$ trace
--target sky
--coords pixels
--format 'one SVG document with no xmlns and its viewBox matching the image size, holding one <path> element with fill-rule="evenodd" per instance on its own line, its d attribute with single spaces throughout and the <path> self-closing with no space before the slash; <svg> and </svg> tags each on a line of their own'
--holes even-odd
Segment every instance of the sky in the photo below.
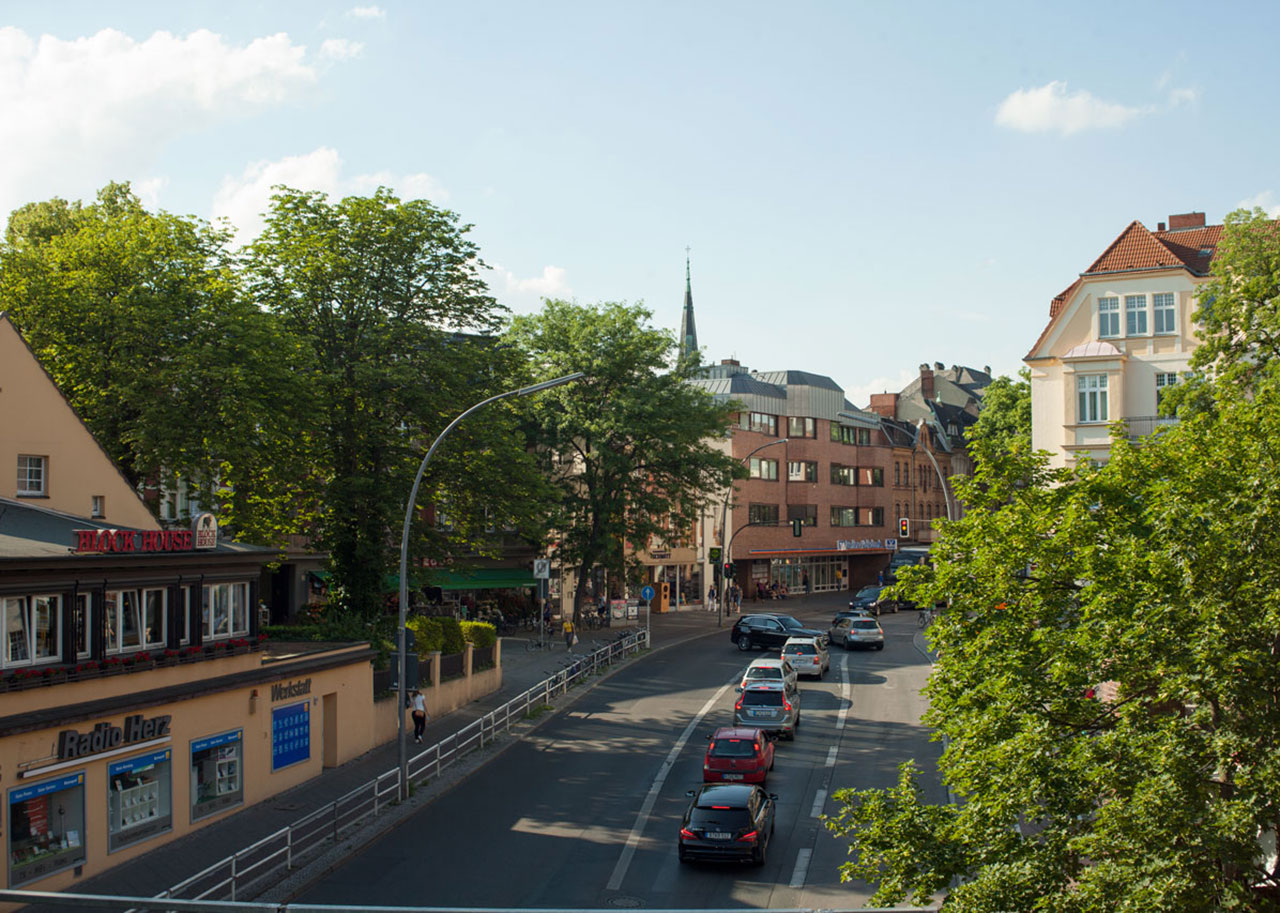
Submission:
<svg viewBox="0 0 1280 913">
<path fill-rule="evenodd" d="M 492 295 L 515 313 L 535 312 L 544 297 L 645 304 L 658 326 L 679 329 L 689 257 L 699 343 L 708 362 L 732 357 L 753 370 L 801 369 L 832 376 L 855 404 L 907 385 L 923 362 L 966 365 L 1012 376 L 1048 319 L 1049 303 L 1135 219 L 1152 229 L 1172 213 L 1203 211 L 1211 225 L 1242 205 L 1280 216 L 1280 120 L 1277 116 L 1279 3 L 786 2 L 378 2 L 10 2 L 0 16 L 0 212 L 50 197 L 89 200 L 108 181 L 129 181 L 148 207 L 233 224 L 242 243 L 253 239 L 276 183 L 347 197 L 387 185 L 403 199 L 425 198 L 458 214 L 480 247 Z"/>
</svg>

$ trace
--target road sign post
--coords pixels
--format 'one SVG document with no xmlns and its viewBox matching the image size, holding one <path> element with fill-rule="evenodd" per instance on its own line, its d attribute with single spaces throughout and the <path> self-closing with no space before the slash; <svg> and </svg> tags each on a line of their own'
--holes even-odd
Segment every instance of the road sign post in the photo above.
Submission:
<svg viewBox="0 0 1280 913">
<path fill-rule="evenodd" d="M 645 604 L 646 616 L 646 620 L 645 624 L 646 630 L 646 646 L 652 646 L 649 642 L 650 630 L 650 603 L 655 595 L 655 589 L 650 585 L 645 585 L 640 592 L 641 597 Z"/>
</svg>

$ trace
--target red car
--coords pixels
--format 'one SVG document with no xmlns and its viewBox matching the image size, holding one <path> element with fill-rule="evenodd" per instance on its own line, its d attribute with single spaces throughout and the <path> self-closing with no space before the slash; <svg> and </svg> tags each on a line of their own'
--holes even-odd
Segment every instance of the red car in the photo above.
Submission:
<svg viewBox="0 0 1280 913">
<path fill-rule="evenodd" d="M 704 763 L 703 778 L 705 782 L 727 781 L 731 782 L 764 783 L 768 772 L 774 765 L 774 743 L 762 730 L 750 727 L 721 727 L 710 737 Z"/>
</svg>

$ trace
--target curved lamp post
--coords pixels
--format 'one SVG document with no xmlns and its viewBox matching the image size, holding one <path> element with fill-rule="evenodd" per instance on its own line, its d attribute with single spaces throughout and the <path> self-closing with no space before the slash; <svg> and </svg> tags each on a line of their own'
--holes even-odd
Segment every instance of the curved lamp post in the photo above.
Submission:
<svg viewBox="0 0 1280 913">
<path fill-rule="evenodd" d="M 425 455 L 419 467 L 407 502 L 402 534 L 399 571 L 399 607 L 398 647 L 399 673 L 397 687 L 398 696 L 399 790 L 402 801 L 408 797 L 407 767 L 407 751 L 404 714 L 405 708 L 407 664 L 406 619 L 408 597 L 407 574 L 409 533 L 421 481 L 430 460 L 444 439 L 467 417 L 487 404 L 506 398 L 525 396 L 583 378 L 585 373 L 577 372 L 572 374 L 495 395 L 475 404 L 456 417 L 437 437 Z"/>
<path fill-rule="evenodd" d="M 728 563 L 732 561 L 730 543 L 726 538 L 727 514 L 727 507 L 733 493 L 734 485 L 731 479 L 722 507 L 721 540 L 724 545 L 724 552 L 722 558 L 722 563 Z M 717 601 L 717 627 L 722 626 L 724 616 L 727 610 L 727 597 L 728 581 L 722 577 L 720 597 Z M 761 445 L 755 448 L 743 457 L 739 462 L 745 462 L 756 453 L 771 446 L 788 443 L 789 439 L 784 437 Z"/>
<path fill-rule="evenodd" d="M 953 498 L 939 465 L 929 447 L 922 448 L 932 465 L 939 479 L 944 496 L 944 500 L 948 521 L 954 521 Z M 914 445 L 919 447 L 921 435 L 926 422 L 922 418 L 917 421 Z"/>
</svg>

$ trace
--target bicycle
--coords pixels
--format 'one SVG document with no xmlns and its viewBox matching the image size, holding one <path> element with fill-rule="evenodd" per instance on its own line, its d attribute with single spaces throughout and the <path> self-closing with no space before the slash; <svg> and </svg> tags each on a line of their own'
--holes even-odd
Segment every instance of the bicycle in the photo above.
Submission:
<svg viewBox="0 0 1280 913">
<path fill-rule="evenodd" d="M 918 627 L 922 629 L 926 628 L 931 624 L 934 619 L 934 611 L 931 609 L 922 609 L 918 614 Z"/>
</svg>

